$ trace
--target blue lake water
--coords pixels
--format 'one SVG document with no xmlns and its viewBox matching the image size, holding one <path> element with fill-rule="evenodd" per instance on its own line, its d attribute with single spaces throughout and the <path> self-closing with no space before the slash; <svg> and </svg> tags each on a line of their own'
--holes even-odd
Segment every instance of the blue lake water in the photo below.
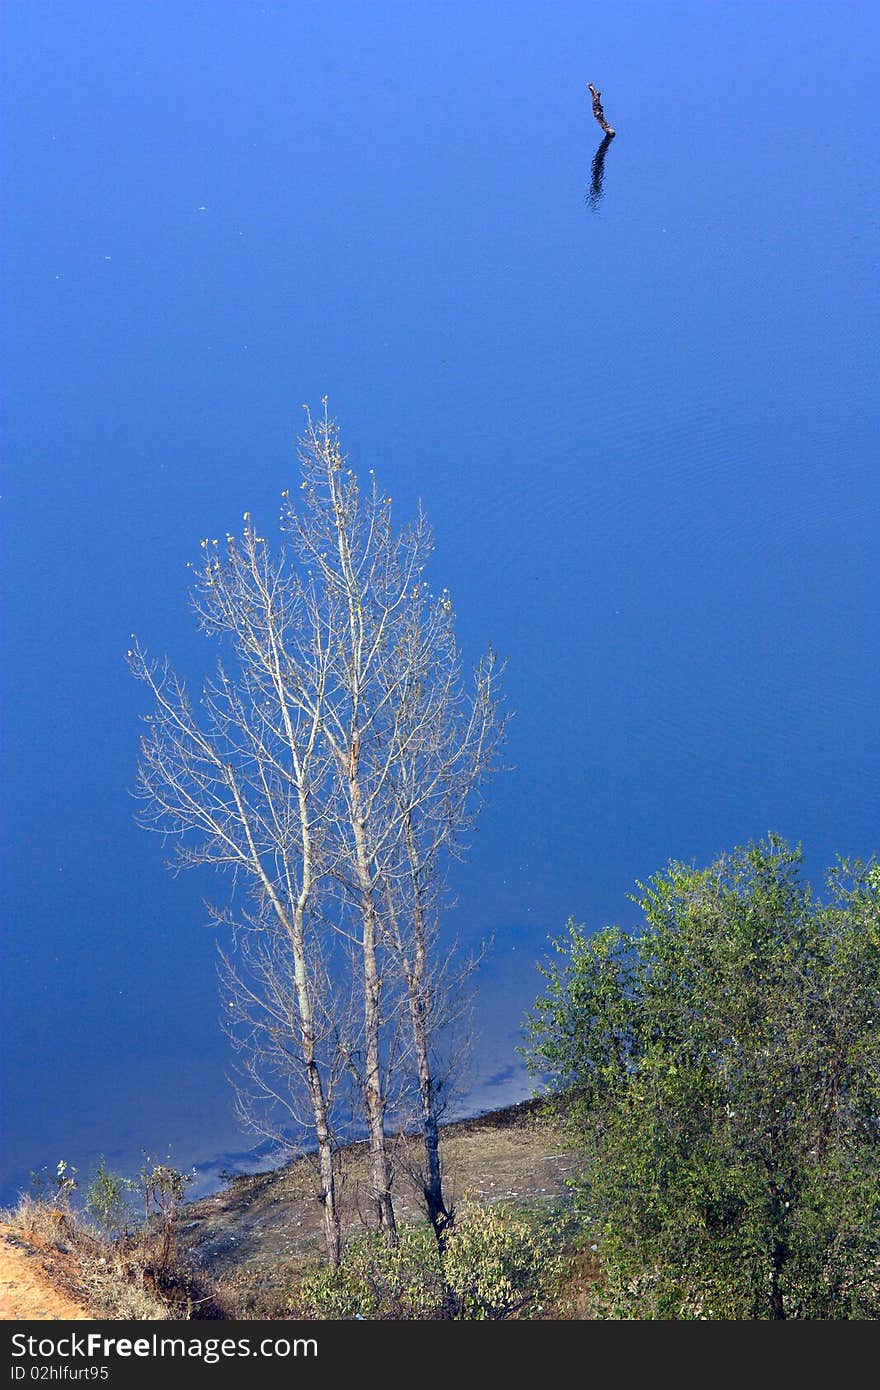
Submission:
<svg viewBox="0 0 880 1390">
<path fill-rule="evenodd" d="M 512 773 L 497 782 L 458 888 L 454 928 L 468 941 L 494 932 L 496 947 L 482 974 L 477 1053 L 463 1106 L 481 1109 L 528 1093 L 515 1050 L 522 1013 L 540 985 L 533 961 L 570 914 L 591 924 L 636 918 L 626 894 L 671 857 L 703 860 L 772 828 L 805 845 L 812 874 L 839 852 L 865 856 L 878 848 L 880 632 L 878 621 L 877 278 L 876 9 L 857 3 L 404 3 L 11 3 L 2 10 L 6 181 L 3 538 L 3 1197 L 42 1163 L 136 1167 L 143 1147 L 212 1173 L 253 1144 L 233 1120 L 203 897 L 220 893 L 216 882 L 168 876 L 160 844 L 134 827 L 130 796 L 142 699 L 122 660 L 132 631 L 194 673 L 203 661 L 186 604 L 187 568 L 201 538 L 234 529 L 246 508 L 269 527 L 294 472 L 301 403 L 328 394 L 356 467 L 375 470 L 403 518 L 421 496 L 437 531 L 436 585 L 452 589 L 469 656 L 489 641 L 509 657 Z M 596 83 L 617 136 L 602 153 L 586 86 Z"/>
</svg>

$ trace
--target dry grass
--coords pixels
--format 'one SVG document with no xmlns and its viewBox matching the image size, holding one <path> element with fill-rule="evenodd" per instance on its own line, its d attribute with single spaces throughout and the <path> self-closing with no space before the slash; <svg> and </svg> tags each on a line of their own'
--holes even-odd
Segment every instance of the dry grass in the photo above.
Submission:
<svg viewBox="0 0 880 1390">
<path fill-rule="evenodd" d="M 113 1241 L 99 1234 L 69 1209 L 49 1200 L 23 1195 L 14 1208 L 0 1214 L 9 1232 L 29 1254 L 39 1257 L 47 1280 L 64 1295 L 85 1307 L 92 1317 L 114 1320 L 163 1320 L 189 1316 L 186 1298 L 169 1296 L 151 1269 L 152 1237 L 136 1237 L 123 1241 Z M 169 1280 L 173 1294 L 175 1281 Z"/>
</svg>

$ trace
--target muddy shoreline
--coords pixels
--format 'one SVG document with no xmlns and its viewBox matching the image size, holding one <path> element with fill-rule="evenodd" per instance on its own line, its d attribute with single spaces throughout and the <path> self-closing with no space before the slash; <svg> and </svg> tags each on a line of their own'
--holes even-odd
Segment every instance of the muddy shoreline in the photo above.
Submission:
<svg viewBox="0 0 880 1390">
<path fill-rule="evenodd" d="M 278 1169 L 231 1178 L 221 1191 L 188 1204 L 182 1209 L 180 1235 L 186 1261 L 193 1274 L 240 1287 L 253 1279 L 276 1281 L 319 1262 L 322 1257 L 321 1215 L 313 1156 L 306 1155 Z M 564 1198 L 577 1163 L 558 1125 L 543 1117 L 540 1102 L 531 1100 L 471 1118 L 448 1123 L 441 1132 L 441 1154 L 449 1199 L 458 1206 L 465 1202 L 550 1202 Z M 345 1234 L 348 1239 L 371 1226 L 366 1144 L 357 1143 L 340 1152 L 340 1204 Z M 396 1172 L 393 1198 L 400 1223 L 422 1219 L 416 1170 L 421 1150 L 418 1136 L 400 1136 L 392 1145 Z"/>
</svg>

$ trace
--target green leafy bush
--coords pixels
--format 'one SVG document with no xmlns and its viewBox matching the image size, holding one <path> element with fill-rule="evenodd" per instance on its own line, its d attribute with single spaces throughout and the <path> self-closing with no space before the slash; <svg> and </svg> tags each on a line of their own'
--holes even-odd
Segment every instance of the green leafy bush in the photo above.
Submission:
<svg viewBox="0 0 880 1390">
<path fill-rule="evenodd" d="M 103 1231 L 112 1238 L 121 1237 L 127 1233 L 130 1210 L 126 1195 L 131 1189 L 131 1184 L 122 1176 L 109 1170 L 102 1154 L 96 1173 L 85 1191 L 85 1204 L 87 1212 Z"/>
<path fill-rule="evenodd" d="M 552 1078 L 584 1157 L 578 1195 L 585 1228 L 598 1256 L 597 1313 L 618 1318 L 875 1318 L 880 1315 L 880 876 L 878 866 L 840 863 L 828 876 L 829 898 L 820 903 L 800 877 L 801 852 L 772 837 L 701 869 L 675 863 L 642 890 L 645 927 L 630 934 L 611 928 L 591 936 L 573 924 L 531 1019 L 532 1066 Z"/>
<path fill-rule="evenodd" d="M 484 1320 L 539 1313 L 556 1267 L 556 1233 L 552 1223 L 508 1207 L 467 1205 L 462 1209 L 448 1238 L 442 1263 L 433 1231 L 428 1224 L 401 1229 L 398 1246 L 392 1246 L 380 1235 L 361 1236 L 348 1246 L 339 1269 L 322 1268 L 301 1278 L 291 1289 L 287 1307 L 288 1316 L 312 1319 L 355 1319 L 431 1320 L 449 1318 Z"/>
<path fill-rule="evenodd" d="M 430 1225 L 402 1228 L 397 1246 L 393 1247 L 380 1235 L 365 1235 L 351 1242 L 338 1269 L 322 1268 L 306 1276 L 293 1287 L 290 1299 L 290 1316 L 309 1319 L 392 1319 L 399 1320 L 430 1319 L 442 1316 L 444 1301 L 443 1275 L 435 1237 Z"/>
<path fill-rule="evenodd" d="M 469 1320 L 499 1320 L 515 1314 L 535 1316 L 543 1310 L 544 1300 L 552 1283 L 557 1258 L 558 1234 L 553 1223 L 538 1220 L 528 1212 L 499 1205 L 466 1207 L 461 1213 L 448 1240 L 444 1261 L 445 1277 L 454 1296 L 457 1317 Z"/>
</svg>

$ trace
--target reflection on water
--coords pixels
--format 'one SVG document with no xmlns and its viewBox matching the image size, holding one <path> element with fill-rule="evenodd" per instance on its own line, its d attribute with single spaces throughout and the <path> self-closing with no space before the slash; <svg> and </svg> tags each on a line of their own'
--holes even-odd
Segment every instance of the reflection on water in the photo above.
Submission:
<svg viewBox="0 0 880 1390">
<path fill-rule="evenodd" d="M 606 134 L 597 148 L 591 167 L 591 181 L 586 200 L 592 210 L 598 211 L 604 192 L 604 168 L 606 153 L 614 137 L 612 134 Z"/>
</svg>

